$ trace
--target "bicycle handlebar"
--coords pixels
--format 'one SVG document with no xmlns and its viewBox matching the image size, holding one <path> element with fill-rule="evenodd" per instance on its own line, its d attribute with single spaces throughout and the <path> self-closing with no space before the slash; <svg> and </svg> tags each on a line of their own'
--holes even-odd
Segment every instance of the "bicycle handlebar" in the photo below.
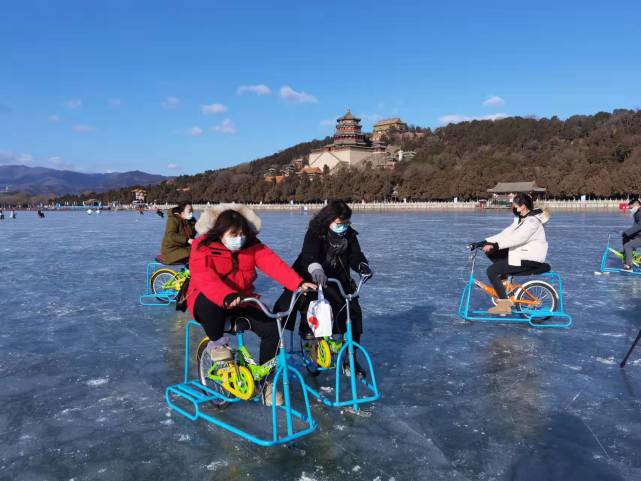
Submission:
<svg viewBox="0 0 641 481">
<path fill-rule="evenodd" d="M 467 244 L 467 248 L 471 251 L 475 251 L 477 249 L 484 247 L 487 243 L 485 240 L 484 241 L 476 242 Z"/>
<path fill-rule="evenodd" d="M 241 299 L 241 303 L 253 303 L 257 305 L 264 313 L 267 317 L 274 319 L 288 317 L 294 308 L 294 306 L 303 291 L 302 288 L 298 288 L 295 292 L 294 290 L 290 303 L 288 311 L 274 313 L 270 310 L 267 307 L 264 303 L 257 298 L 249 297 Z"/>
<path fill-rule="evenodd" d="M 334 278 L 328 278 L 326 282 L 331 282 L 337 285 L 340 294 L 346 299 L 349 295 L 353 298 L 358 297 L 359 294 L 362 287 L 367 280 L 372 277 L 371 273 L 370 275 L 362 275 L 359 280 L 356 290 L 352 294 L 346 294 L 344 290 L 342 285 L 338 279 Z"/>
</svg>

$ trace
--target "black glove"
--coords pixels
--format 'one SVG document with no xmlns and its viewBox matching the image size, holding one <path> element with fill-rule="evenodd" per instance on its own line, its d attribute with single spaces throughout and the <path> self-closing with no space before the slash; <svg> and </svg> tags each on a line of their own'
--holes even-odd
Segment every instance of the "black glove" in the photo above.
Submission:
<svg viewBox="0 0 641 481">
<path fill-rule="evenodd" d="M 366 277 L 364 276 L 369 277 L 373 276 L 373 272 L 367 263 L 360 263 L 358 271 L 360 275 Z"/>
<path fill-rule="evenodd" d="M 228 308 L 230 304 L 232 304 L 235 300 L 239 299 L 238 300 L 242 299 L 242 296 L 238 293 L 232 293 L 227 295 L 224 299 L 224 304 L 225 308 Z"/>
</svg>

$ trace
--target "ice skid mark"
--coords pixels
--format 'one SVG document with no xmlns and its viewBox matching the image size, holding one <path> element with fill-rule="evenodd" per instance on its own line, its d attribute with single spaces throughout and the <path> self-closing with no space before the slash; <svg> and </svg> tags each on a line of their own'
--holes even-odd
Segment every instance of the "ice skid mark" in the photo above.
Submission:
<svg viewBox="0 0 641 481">
<path fill-rule="evenodd" d="M 218 460 L 220 461 L 214 461 L 204 467 L 209 471 L 215 471 L 218 469 L 222 467 L 226 467 L 228 466 L 228 462 L 223 460 Z"/>
<path fill-rule="evenodd" d="M 606 358 L 596 357 L 596 361 L 603 364 L 608 365 L 614 365 L 617 363 L 616 362 L 613 357 Z"/>
<path fill-rule="evenodd" d="M 318 481 L 317 479 L 309 476 L 304 472 L 303 472 L 298 480 L 299 481 Z"/>
<path fill-rule="evenodd" d="M 86 382 L 86 386 L 87 385 L 91 387 L 95 387 L 103 385 L 108 383 L 110 378 L 106 377 L 104 378 L 98 378 L 92 379 Z"/>
</svg>

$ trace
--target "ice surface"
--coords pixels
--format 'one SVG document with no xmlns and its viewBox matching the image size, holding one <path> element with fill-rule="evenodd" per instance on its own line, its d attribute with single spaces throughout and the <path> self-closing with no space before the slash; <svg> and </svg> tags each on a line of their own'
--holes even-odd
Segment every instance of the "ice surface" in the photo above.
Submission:
<svg viewBox="0 0 641 481">
<path fill-rule="evenodd" d="M 641 279 L 623 275 L 595 276 L 608 231 L 627 227 L 631 218 L 616 214 L 555 214 L 547 228 L 550 245 L 549 261 L 565 282 L 567 311 L 575 318 L 571 330 L 539 330 L 519 325 L 474 324 L 457 319 L 455 308 L 468 271 L 464 243 L 481 239 L 509 223 L 510 213 L 358 214 L 352 219 L 376 274 L 362 294 L 366 331 L 362 341 L 373 357 L 383 398 L 369 409 L 372 417 L 362 418 L 312 405 L 320 429 L 298 443 L 299 450 L 258 448 L 203 422 L 193 423 L 169 410 L 164 400 L 164 388 L 181 380 L 184 317 L 172 310 L 139 307 L 138 296 L 144 289 L 145 264 L 157 254 L 165 222 L 156 216 L 105 212 L 100 217 L 74 213 L 50 213 L 42 221 L 33 213 L 0 222 L 0 256 L 4 280 L 0 293 L 0 405 L 0 479 L 25 480 L 179 480 L 486 480 L 579 481 L 641 480 L 641 345 L 624 371 L 617 365 L 641 326 Z M 264 214 L 263 240 L 291 263 L 298 252 L 309 217 L 298 214 Z M 257 286 L 267 299 L 274 300 L 281 289 L 262 277 Z"/>
</svg>

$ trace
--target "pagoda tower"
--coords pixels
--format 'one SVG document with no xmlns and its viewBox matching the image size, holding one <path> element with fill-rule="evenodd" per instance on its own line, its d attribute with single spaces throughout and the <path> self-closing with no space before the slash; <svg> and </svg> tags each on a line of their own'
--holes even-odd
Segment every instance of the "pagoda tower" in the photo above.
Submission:
<svg viewBox="0 0 641 481">
<path fill-rule="evenodd" d="M 334 137 L 334 146 L 369 146 L 365 135 L 361 132 L 362 127 L 360 124 L 361 119 L 356 117 L 355 117 L 349 109 L 345 115 L 337 119 L 336 131 Z"/>
</svg>

